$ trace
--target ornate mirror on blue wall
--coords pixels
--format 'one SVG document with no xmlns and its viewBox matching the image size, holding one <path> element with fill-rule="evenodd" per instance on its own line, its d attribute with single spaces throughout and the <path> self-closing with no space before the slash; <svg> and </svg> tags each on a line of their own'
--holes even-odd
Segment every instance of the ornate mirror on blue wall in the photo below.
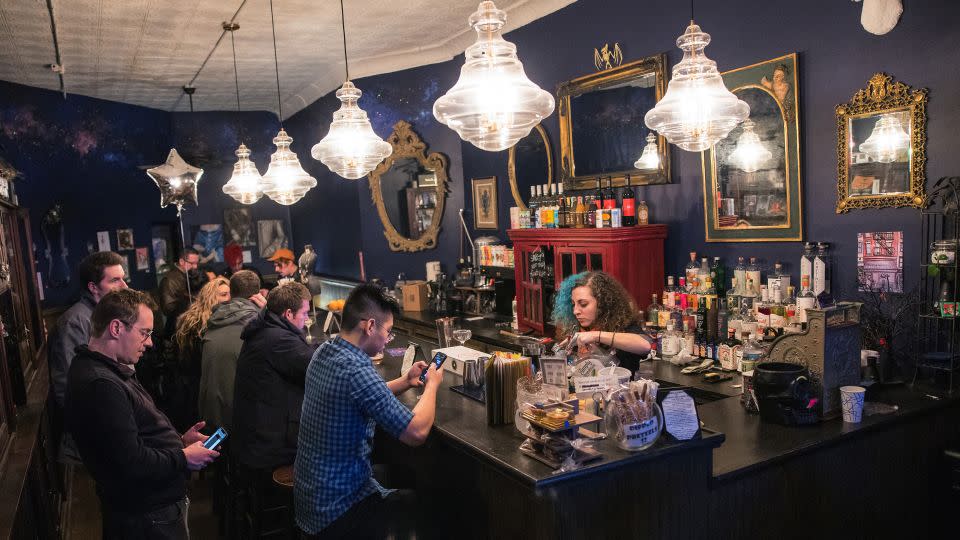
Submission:
<svg viewBox="0 0 960 540">
<path fill-rule="evenodd" d="M 387 140 L 393 147 L 393 153 L 368 175 L 372 198 L 384 227 L 384 232 L 391 250 L 411 252 L 435 248 L 445 201 L 448 178 L 448 161 L 445 155 L 437 152 L 426 154 L 426 145 L 406 121 L 398 121 Z"/>
<path fill-rule="evenodd" d="M 654 136 L 659 159 L 655 168 L 638 169 L 634 166 L 648 142 L 646 137 L 652 133 L 644 124 L 644 116 L 664 96 L 666 85 L 665 74 L 666 54 L 660 54 L 561 83 L 557 91 L 561 145 L 561 179 L 566 189 L 584 189 L 596 187 L 597 176 L 612 177 L 613 186 L 624 185 L 626 174 L 631 175 L 632 184 L 662 184 L 671 182 L 668 144 L 662 136 Z"/>
<path fill-rule="evenodd" d="M 517 206 L 524 210 L 528 208 L 525 201 L 529 201 L 532 186 L 553 183 L 553 169 L 552 150 L 546 130 L 539 123 L 533 131 L 510 148 L 508 154 L 508 176 L 513 197 Z"/>
</svg>

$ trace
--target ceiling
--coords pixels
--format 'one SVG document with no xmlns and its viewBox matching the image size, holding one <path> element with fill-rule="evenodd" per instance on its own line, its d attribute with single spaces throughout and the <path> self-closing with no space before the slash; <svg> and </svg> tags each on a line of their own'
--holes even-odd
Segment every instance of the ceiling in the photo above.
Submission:
<svg viewBox="0 0 960 540">
<path fill-rule="evenodd" d="M 230 34 L 222 30 L 223 21 L 234 21 L 241 27 L 234 32 L 241 110 L 278 110 L 269 0 L 0 0 L 0 80 L 170 111 L 189 111 L 189 102 L 181 87 L 193 82 L 195 110 L 236 110 L 237 102 Z M 460 53 L 475 40 L 475 33 L 467 24 L 468 16 L 475 11 L 480 0 L 344 0 L 351 79 L 449 60 Z M 333 0 L 274 0 L 282 108 L 284 119 L 340 86 L 344 79 L 340 2 Z M 576 0 L 500 0 L 498 7 L 507 11 L 507 32 L 567 6 Z M 51 63 L 63 66 L 62 76 L 50 68 Z M 60 57 L 52 37 L 55 29 Z"/>
</svg>

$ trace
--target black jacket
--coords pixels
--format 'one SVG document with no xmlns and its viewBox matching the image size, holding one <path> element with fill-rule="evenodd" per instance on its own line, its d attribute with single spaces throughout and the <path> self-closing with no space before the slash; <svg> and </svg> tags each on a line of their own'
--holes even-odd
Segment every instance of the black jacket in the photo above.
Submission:
<svg viewBox="0 0 960 540">
<path fill-rule="evenodd" d="M 112 509 L 135 512 L 142 512 L 177 501 L 185 497 L 189 474 L 184 453 L 182 440 L 167 417 L 156 407 L 151 397 L 139 383 L 133 370 L 120 365 L 113 360 L 82 345 L 78 348 L 69 370 L 65 402 L 66 423 L 74 438 L 84 463 L 97 483 L 97 491 L 104 505 Z"/>
<path fill-rule="evenodd" d="M 295 456 L 306 371 L 314 350 L 305 340 L 303 333 L 284 318 L 264 309 L 260 314 L 246 325 L 241 334 L 243 342 L 237 362 L 234 401 L 232 443 L 231 450 L 244 466 L 259 469 L 269 469 L 293 463 Z"/>
</svg>

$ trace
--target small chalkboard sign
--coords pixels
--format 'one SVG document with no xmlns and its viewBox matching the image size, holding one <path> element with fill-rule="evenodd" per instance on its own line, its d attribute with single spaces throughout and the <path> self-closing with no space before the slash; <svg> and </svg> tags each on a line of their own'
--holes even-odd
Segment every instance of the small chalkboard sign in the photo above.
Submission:
<svg viewBox="0 0 960 540">
<path fill-rule="evenodd" d="M 696 403 L 686 387 L 676 387 L 658 391 L 657 401 L 663 411 L 664 425 L 664 436 L 673 441 L 681 441 L 698 439 L 702 436 Z"/>
</svg>

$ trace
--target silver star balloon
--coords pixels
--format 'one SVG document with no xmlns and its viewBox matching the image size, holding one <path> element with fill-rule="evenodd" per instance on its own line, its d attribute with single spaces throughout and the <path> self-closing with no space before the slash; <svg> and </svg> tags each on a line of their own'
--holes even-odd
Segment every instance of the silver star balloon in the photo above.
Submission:
<svg viewBox="0 0 960 540">
<path fill-rule="evenodd" d="M 147 175 L 155 182 L 161 192 L 161 209 L 170 204 L 174 204 L 180 214 L 185 203 L 198 204 L 197 197 L 197 186 L 204 171 L 185 162 L 175 149 L 171 149 L 164 164 L 146 170 Z"/>
</svg>

